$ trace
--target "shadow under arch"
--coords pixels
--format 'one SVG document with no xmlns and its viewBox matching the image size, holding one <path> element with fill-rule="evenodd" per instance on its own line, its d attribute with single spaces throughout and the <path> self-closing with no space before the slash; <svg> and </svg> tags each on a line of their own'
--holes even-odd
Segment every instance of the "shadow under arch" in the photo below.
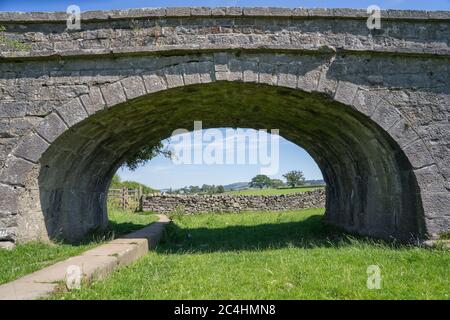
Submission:
<svg viewBox="0 0 450 320">
<path fill-rule="evenodd" d="M 332 100 L 323 94 L 306 92 L 299 90 L 253 83 L 218 81 L 213 83 L 188 85 L 145 95 L 96 113 L 75 125 L 58 137 L 45 152 L 40 161 L 39 185 L 41 206 L 49 236 L 75 242 L 87 233 L 107 226 L 106 195 L 108 186 L 113 175 L 122 163 L 141 148 L 166 139 L 175 129 L 182 128 L 192 130 L 194 121 L 201 120 L 204 128 L 233 127 L 260 129 L 279 129 L 282 136 L 308 151 L 320 167 L 327 185 L 326 221 L 352 232 L 383 238 L 393 237 L 405 241 L 424 234 L 424 217 L 418 186 L 410 163 L 398 145 L 384 130 L 368 117 L 348 106 Z"/>
</svg>

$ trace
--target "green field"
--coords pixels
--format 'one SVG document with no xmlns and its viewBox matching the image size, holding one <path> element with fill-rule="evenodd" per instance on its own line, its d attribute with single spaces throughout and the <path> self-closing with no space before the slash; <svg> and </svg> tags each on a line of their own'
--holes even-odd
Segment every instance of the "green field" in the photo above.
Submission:
<svg viewBox="0 0 450 320">
<path fill-rule="evenodd" d="M 156 220 L 155 215 L 143 215 L 128 213 L 117 211 L 109 211 L 110 226 L 109 230 L 103 234 L 90 237 L 77 245 L 73 245 L 61 243 L 54 243 L 32 242 L 24 244 L 19 244 L 13 251 L 0 250 L 0 284 L 11 281 L 27 274 L 43 268 L 72 256 L 80 254 L 82 252 L 113 238 L 118 235 L 126 233 L 139 229 Z"/>
<path fill-rule="evenodd" d="M 450 253 L 442 249 L 428 249 L 390 244 L 378 241 L 352 237 L 323 223 L 323 209 L 310 209 L 295 212 L 275 213 L 208 214 L 190 216 L 174 215 L 174 222 L 167 228 L 163 241 L 158 248 L 128 267 L 120 269 L 107 279 L 80 290 L 54 295 L 53 299 L 450 299 Z M 381 269 L 381 289 L 371 291 L 367 287 L 367 268 L 373 264 Z"/>
<path fill-rule="evenodd" d="M 272 188 L 254 189 L 249 189 L 230 191 L 226 192 L 227 194 L 244 195 L 277 195 L 288 194 L 305 192 L 312 191 L 318 189 L 325 188 L 323 187 L 312 186 L 310 187 L 306 187 L 286 188 L 282 188 L 276 189 Z"/>
</svg>

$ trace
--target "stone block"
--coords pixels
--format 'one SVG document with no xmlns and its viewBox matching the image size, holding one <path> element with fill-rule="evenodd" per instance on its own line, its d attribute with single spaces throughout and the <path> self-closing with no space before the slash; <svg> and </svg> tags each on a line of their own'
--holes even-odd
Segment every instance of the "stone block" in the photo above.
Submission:
<svg viewBox="0 0 450 320">
<path fill-rule="evenodd" d="M 143 80 L 140 76 L 132 76 L 121 80 L 122 85 L 125 92 L 126 96 L 127 99 L 131 99 L 142 96 L 146 94 L 146 91 Z"/>
<path fill-rule="evenodd" d="M 106 256 L 116 257 L 120 266 L 124 266 L 130 264 L 142 256 L 148 253 L 148 246 L 146 242 L 136 242 L 135 244 L 131 243 L 126 244 L 124 243 L 113 242 L 105 244 L 87 251 L 82 254 L 82 256 Z"/>
<path fill-rule="evenodd" d="M 58 287 L 58 283 L 32 283 L 21 281 L 16 281 L 0 285 L 0 300 L 30 300 L 43 298 L 48 296 Z"/>
<path fill-rule="evenodd" d="M 355 98 L 352 104 L 357 110 L 367 116 L 371 116 L 375 110 L 379 103 L 382 97 L 380 93 L 361 88 L 360 88 L 356 94 Z"/>
<path fill-rule="evenodd" d="M 37 126 L 35 130 L 42 137 L 47 141 L 52 142 L 67 129 L 67 127 L 63 120 L 55 113 L 51 113 L 42 120 Z"/>
<path fill-rule="evenodd" d="M 169 8 L 166 8 L 166 16 L 169 17 L 189 17 L 191 14 L 191 9 L 188 7 L 173 7 Z"/>
<path fill-rule="evenodd" d="M 198 71 L 198 63 L 187 63 L 189 64 L 184 64 L 183 68 L 184 68 L 183 76 L 185 85 L 197 84 L 201 82 L 200 77 L 200 75 Z"/>
<path fill-rule="evenodd" d="M 195 8 L 191 8 L 191 16 L 211 16 L 212 12 L 212 9 L 207 7 L 193 7 Z"/>
<path fill-rule="evenodd" d="M 34 133 L 29 135 L 22 140 L 17 147 L 14 152 L 15 155 L 23 158 L 35 163 L 37 163 L 41 157 L 41 156 L 45 151 L 48 148 L 49 144 L 37 134 Z"/>
<path fill-rule="evenodd" d="M 12 156 L 7 159 L 4 168 L 0 172 L 0 182 L 6 183 L 14 185 L 24 185 L 24 183 L 30 173 L 31 169 L 35 166 L 31 162 Z"/>
<path fill-rule="evenodd" d="M 178 65 L 164 69 L 164 74 L 166 81 L 168 89 L 169 88 L 179 87 L 184 85 L 183 74 L 183 65 Z"/>
<path fill-rule="evenodd" d="M 445 181 L 440 172 L 439 173 L 439 168 L 435 165 L 429 166 L 414 170 L 414 174 L 420 189 L 424 193 L 446 193 L 445 185 Z"/>
<path fill-rule="evenodd" d="M 22 190 L 23 189 L 7 185 L 1 184 L 0 185 L 0 194 L 2 195 L 0 198 L 0 207 L 2 212 L 17 213 L 18 211 L 18 198 Z"/>
<path fill-rule="evenodd" d="M 81 101 L 89 115 L 91 115 L 99 111 L 103 110 L 105 106 L 105 102 L 103 99 L 101 91 L 99 87 L 90 87 L 89 94 L 80 96 Z"/>
<path fill-rule="evenodd" d="M 401 119 L 393 125 L 388 131 L 392 138 L 397 142 L 400 147 L 403 147 L 413 142 L 414 141 L 419 139 L 419 137 L 415 131 L 413 129 L 411 124 L 404 119 Z"/>
<path fill-rule="evenodd" d="M 418 140 L 403 148 L 404 153 L 406 154 L 414 169 L 415 168 L 421 168 L 435 163 L 430 153 L 425 144 L 422 140 Z"/>
<path fill-rule="evenodd" d="M 124 103 L 127 99 L 124 91 L 120 82 L 114 82 L 100 87 L 101 91 L 106 103 L 107 107 L 111 107 L 120 103 Z"/>
<path fill-rule="evenodd" d="M 85 119 L 88 115 L 81 102 L 79 98 L 76 98 L 71 100 L 67 103 L 58 108 L 58 112 L 69 127 L 72 126 Z"/>
<path fill-rule="evenodd" d="M 0 250 L 5 249 L 3 250 L 7 250 L 9 251 L 14 249 L 15 247 L 15 246 L 14 242 L 8 241 L 0 241 Z"/>
<path fill-rule="evenodd" d="M 383 99 L 381 99 L 372 115 L 371 114 L 371 119 L 385 130 L 389 130 L 393 125 L 401 120 L 401 115 L 396 108 L 388 103 Z"/>
<path fill-rule="evenodd" d="M 314 69 L 298 76 L 297 84 L 297 88 L 307 92 L 312 92 L 317 90 L 321 73 L 319 69 Z"/>
<path fill-rule="evenodd" d="M 337 87 L 334 98 L 337 101 L 347 105 L 351 105 L 358 89 L 358 86 L 354 84 L 348 82 L 340 81 Z"/>
<path fill-rule="evenodd" d="M 215 81 L 214 72 L 214 65 L 212 61 L 205 61 L 203 62 L 199 62 L 197 65 L 201 83 L 209 83 Z"/>
<path fill-rule="evenodd" d="M 22 117 L 25 116 L 26 112 L 28 106 L 26 102 L 20 101 L 0 101 L 0 118 L 18 117 Z"/>
<path fill-rule="evenodd" d="M 291 16 L 291 9 L 285 8 L 279 8 L 273 7 L 271 8 L 255 7 L 253 8 L 243 8 L 243 15 L 246 16 L 269 16 L 273 17 L 286 16 Z"/>
<path fill-rule="evenodd" d="M 258 61 L 253 61 L 247 60 L 242 62 L 242 66 L 243 80 L 245 82 L 253 82 L 258 83 L 259 79 Z"/>
<path fill-rule="evenodd" d="M 164 79 L 164 78 L 157 74 L 144 74 L 143 76 L 144 82 L 147 92 L 148 93 L 152 93 L 160 91 L 167 89 L 167 85 Z"/>
<path fill-rule="evenodd" d="M 259 66 L 259 83 L 262 83 L 270 85 L 276 85 L 278 80 L 277 78 L 276 69 L 274 65 L 273 64 L 265 63 L 260 63 Z"/>
</svg>

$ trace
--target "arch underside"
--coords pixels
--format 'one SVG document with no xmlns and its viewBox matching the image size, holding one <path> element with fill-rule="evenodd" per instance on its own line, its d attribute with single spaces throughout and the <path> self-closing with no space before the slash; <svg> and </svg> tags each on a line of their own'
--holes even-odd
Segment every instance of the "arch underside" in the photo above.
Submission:
<svg viewBox="0 0 450 320">
<path fill-rule="evenodd" d="M 238 127 L 260 129 L 279 129 L 281 135 L 307 150 L 319 165 L 327 183 L 326 221 L 351 231 L 366 235 L 385 238 L 393 237 L 403 240 L 423 236 L 423 215 L 419 192 L 410 163 L 399 147 L 380 127 L 367 117 L 348 106 L 331 100 L 320 94 L 291 89 L 251 83 L 218 81 L 213 83 L 190 85 L 166 90 L 136 98 L 97 113 L 80 122 L 65 132 L 51 144 L 40 160 L 39 189 L 42 209 L 49 236 L 55 238 L 61 237 L 70 241 L 78 240 L 87 233 L 107 226 L 106 195 L 110 179 L 126 158 L 132 155 L 144 146 L 156 143 L 170 136 L 173 130 L 180 128 L 193 129 L 193 121 L 203 120 L 203 128 L 226 127 Z"/>
</svg>

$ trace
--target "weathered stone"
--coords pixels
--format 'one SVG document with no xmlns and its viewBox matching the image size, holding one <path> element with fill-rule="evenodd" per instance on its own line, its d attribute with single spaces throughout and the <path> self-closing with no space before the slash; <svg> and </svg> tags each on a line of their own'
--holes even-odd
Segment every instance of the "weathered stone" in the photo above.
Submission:
<svg viewBox="0 0 450 320">
<path fill-rule="evenodd" d="M 88 115 L 81 102 L 78 98 L 74 99 L 73 99 L 59 108 L 58 112 L 68 126 L 71 126 L 81 121 L 87 117 Z"/>
<path fill-rule="evenodd" d="M 15 246 L 14 242 L 8 241 L 0 241 L 0 251 L 1 249 L 8 250 L 12 250 L 16 247 Z"/>
<path fill-rule="evenodd" d="M 349 230 L 373 236 L 406 238 L 411 235 L 424 236 L 423 228 L 437 234 L 450 226 L 447 201 L 450 190 L 449 145 L 450 83 L 448 61 L 450 54 L 448 12 L 383 11 L 383 33 L 365 30 L 366 11 L 349 9 L 207 8 L 158 8 L 104 11 L 83 13 L 83 31 L 66 31 L 66 13 L 0 13 L 0 20 L 9 32 L 5 35 L 31 45 L 29 50 L 19 51 L 4 46 L 0 53 L 0 181 L 9 193 L 0 199 L 1 225 L 15 231 L 14 240 L 37 239 L 46 234 L 52 237 L 58 232 L 73 239 L 106 226 L 105 190 L 108 178 L 121 161 L 147 143 L 160 141 L 178 127 L 190 127 L 193 120 L 202 120 L 209 126 L 277 127 L 284 136 L 307 149 L 316 160 L 328 182 L 326 220 Z M 238 201 L 229 205 L 239 209 Z"/>
<path fill-rule="evenodd" d="M 21 190 L 19 188 L 8 185 L 0 184 L 0 193 L 3 197 L 0 197 L 0 207 L 2 211 L 2 212 L 17 213 L 18 211 L 18 199 L 19 193 Z"/>
<path fill-rule="evenodd" d="M 27 104 L 23 102 L 15 101 L 0 101 L 0 118 L 18 117 L 25 116 L 27 108 Z"/>
<path fill-rule="evenodd" d="M 380 102 L 382 95 L 378 92 L 374 92 L 367 89 L 360 89 L 356 94 L 355 98 L 352 104 L 353 104 L 356 109 L 362 113 L 368 116 L 371 116 L 377 107 Z"/>
<path fill-rule="evenodd" d="M 146 92 L 142 78 L 139 76 L 135 76 L 133 77 L 129 77 L 121 81 L 127 99 L 132 99 L 140 96 L 145 95 Z"/>
<path fill-rule="evenodd" d="M 150 74 L 148 75 L 143 75 L 143 77 L 146 89 L 148 93 L 152 93 L 166 89 L 167 87 L 165 80 L 160 76 L 156 74 Z"/>
<path fill-rule="evenodd" d="M 430 153 L 425 144 L 422 140 L 418 140 L 406 146 L 403 150 L 410 160 L 413 167 L 416 168 L 421 168 L 435 163 Z"/>
<path fill-rule="evenodd" d="M 23 185 L 26 179 L 34 165 L 34 164 L 30 162 L 23 159 L 12 156 L 9 157 L 0 173 L 0 182 L 16 185 Z"/>
<path fill-rule="evenodd" d="M 112 106 L 116 104 L 121 103 L 126 101 L 126 97 L 124 91 L 120 82 L 117 82 L 105 85 L 100 88 L 105 101 L 108 107 Z"/>
<path fill-rule="evenodd" d="M 210 16 L 212 14 L 212 10 L 211 8 L 203 7 L 194 7 L 196 8 L 191 8 L 191 15 L 194 16 Z"/>
<path fill-rule="evenodd" d="M 62 119 L 55 113 L 51 113 L 42 120 L 36 127 L 36 132 L 47 141 L 52 142 L 61 134 L 67 129 L 67 127 Z"/>
<path fill-rule="evenodd" d="M 307 208 L 320 208 L 325 206 L 325 189 L 319 189 L 314 191 L 284 195 L 264 196 L 248 196 L 230 195 L 226 194 L 222 195 L 152 195 L 146 196 L 143 200 L 143 210 L 167 214 L 180 210 L 184 213 L 189 214 L 203 213 L 208 212 L 212 213 L 229 212 L 254 211 L 280 211 L 297 210 Z"/>
<path fill-rule="evenodd" d="M 164 74 L 168 88 L 172 88 L 182 86 L 184 85 L 183 74 L 183 67 L 181 66 L 173 66 L 175 67 L 171 67 L 164 70 Z"/>
<path fill-rule="evenodd" d="M 100 88 L 96 87 L 90 87 L 90 89 L 89 94 L 80 96 L 82 103 L 89 115 L 91 115 L 99 111 L 104 109 L 105 105 Z"/>
<path fill-rule="evenodd" d="M 378 104 L 371 116 L 372 120 L 374 121 L 387 131 L 395 124 L 401 120 L 401 116 L 398 110 L 394 107 L 382 99 Z"/>
<path fill-rule="evenodd" d="M 184 70 L 183 74 L 184 82 L 185 85 L 202 83 L 201 82 L 200 78 L 200 74 L 198 72 L 198 64 L 196 63 L 189 63 L 184 66 Z"/>
<path fill-rule="evenodd" d="M 281 16 L 291 16 L 291 10 L 286 8 L 244 8 L 242 13 L 246 16 L 274 16 L 272 17 Z"/>
<path fill-rule="evenodd" d="M 351 83 L 344 82 L 340 81 L 338 85 L 335 95 L 334 99 L 344 104 L 351 105 L 355 97 L 356 93 L 358 90 L 358 86 Z"/>
<path fill-rule="evenodd" d="M 15 155 L 26 159 L 33 162 L 37 162 L 41 156 L 48 147 L 48 143 L 37 134 L 31 134 L 24 138 L 22 142 L 18 146 L 14 152 Z"/>
<path fill-rule="evenodd" d="M 189 16 L 191 15 L 191 9 L 188 7 L 173 7 L 171 8 L 167 8 L 166 11 L 166 15 L 169 16 L 174 16 L 178 17 Z"/>
</svg>

